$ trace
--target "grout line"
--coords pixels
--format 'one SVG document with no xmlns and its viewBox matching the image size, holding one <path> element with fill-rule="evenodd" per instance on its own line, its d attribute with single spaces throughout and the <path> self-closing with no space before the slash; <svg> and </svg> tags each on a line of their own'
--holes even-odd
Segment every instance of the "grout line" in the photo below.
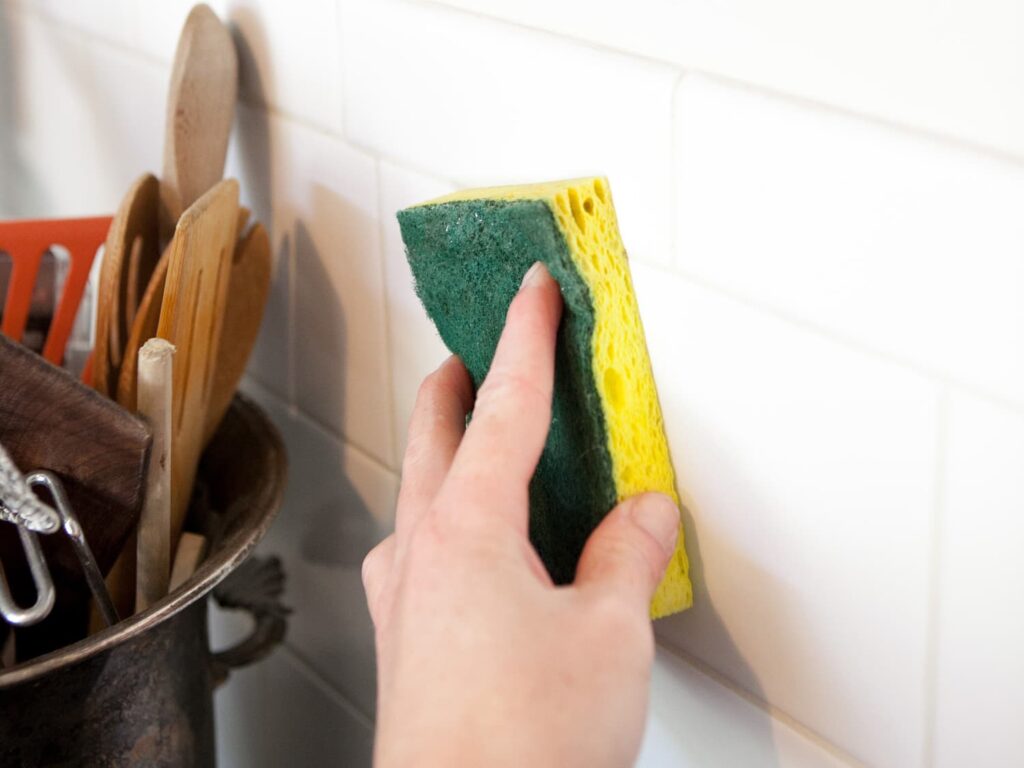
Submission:
<svg viewBox="0 0 1024 768">
<path fill-rule="evenodd" d="M 403 170 L 411 172 L 457 188 L 471 186 L 471 184 L 442 175 L 433 170 L 417 164 L 414 160 L 402 159 L 368 145 L 347 135 L 347 132 L 336 132 L 295 113 L 280 108 L 273 104 L 254 98 L 250 95 L 239 92 L 239 102 L 250 108 L 262 110 L 269 116 L 288 122 L 339 142 L 352 151 L 362 155 L 368 159 L 393 165 Z"/>
<path fill-rule="evenodd" d="M 639 260 L 643 267 L 679 279 L 750 309 L 773 318 L 862 354 L 904 369 L 918 376 L 940 384 L 954 386 L 993 405 L 1024 415 L 1024 405 L 957 376 L 948 374 L 929 366 L 906 359 L 853 337 L 818 324 L 727 287 L 682 268 L 671 268 L 646 260 Z"/>
<path fill-rule="evenodd" d="M 397 400 L 393 366 L 393 347 L 389 272 L 387 264 L 385 221 L 381 164 L 380 159 L 375 159 L 374 164 L 376 179 L 376 205 L 378 240 L 378 258 L 383 292 L 385 365 L 387 394 L 389 406 L 389 461 L 392 466 L 398 461 L 397 452 L 398 441 L 397 408 Z"/>
<path fill-rule="evenodd" d="M 461 180 L 442 175 L 437 172 L 419 164 L 414 160 L 402 159 L 372 147 L 347 135 L 340 138 L 348 145 L 363 153 L 371 156 L 382 162 L 395 166 L 412 173 L 423 176 L 459 189 L 468 187 L 473 185 Z"/>
<path fill-rule="evenodd" d="M 1018 166 L 1024 166 L 1024 157 L 1011 151 L 992 147 L 970 139 L 959 137 L 936 130 L 839 105 L 833 104 L 721 73 L 687 65 L 598 42 L 585 38 L 451 5 L 441 0 L 397 0 L 406 3 L 428 7 L 542 35 L 602 52 L 705 77 L 725 85 L 763 94 L 773 98 L 866 121 L 963 151 L 967 150 Z M 171 66 L 168 61 L 147 51 L 98 34 L 94 31 L 70 23 L 48 13 L 44 9 L 31 5 L 16 3 L 7 7 L 13 12 L 34 16 L 58 28 L 75 32 L 82 36 L 166 69 Z M 303 123 L 326 131 L 347 141 L 347 112 L 343 93 L 340 133 L 336 133 L 299 115 L 273 107 L 277 112 Z M 338 20 L 343 16 L 339 6 Z M 358 142 L 350 142 L 364 149 Z M 270 104 L 259 104 L 270 109 Z M 344 58 L 339 56 L 339 66 Z M 409 165 L 410 170 L 419 170 Z"/>
<path fill-rule="evenodd" d="M 400 479 L 400 474 L 395 468 L 388 465 L 378 457 L 371 453 L 364 447 L 345 436 L 324 425 L 318 420 L 304 411 L 296 405 L 291 404 L 252 375 L 247 372 L 243 379 L 246 387 L 258 390 L 260 397 L 275 401 L 292 419 L 302 422 L 304 426 L 319 432 L 321 436 L 338 443 L 344 448 L 350 449 L 376 468 L 390 475 L 396 480 Z"/>
<path fill-rule="evenodd" d="M 269 116 L 288 121 L 295 125 L 324 136 L 350 144 L 346 141 L 340 126 L 332 128 L 298 113 L 281 107 L 267 100 L 259 98 L 255 95 L 239 89 L 238 94 L 238 102 L 250 108 L 262 110 Z M 370 154 L 363 148 L 352 145 L 354 149 L 366 154 Z"/>
<path fill-rule="evenodd" d="M 398 472 L 384 461 L 369 451 L 350 437 L 336 432 L 322 423 L 317 419 L 304 411 L 297 406 L 293 411 L 293 417 L 302 422 L 308 427 L 319 431 L 322 435 L 340 443 L 345 447 L 353 451 L 380 470 L 398 478 Z"/>
<path fill-rule="evenodd" d="M 485 21 L 493 25 L 509 27 L 531 33 L 605 54 L 630 58 L 648 65 L 678 70 L 689 68 L 668 60 L 640 52 L 614 46 L 584 37 L 558 31 L 509 18 L 469 9 L 463 6 L 452 5 L 444 0 L 390 0 L 394 2 L 429 7 L 439 11 Z"/>
<path fill-rule="evenodd" d="M 136 58 L 169 72 L 171 66 L 171 62 L 142 48 L 134 47 L 114 37 L 108 37 L 99 33 L 95 30 L 83 27 L 51 14 L 46 8 L 34 3 L 17 3 L 6 5 L 9 11 L 27 16 L 35 17 L 36 21 L 44 23 L 61 32 L 74 34 L 84 44 L 94 46 L 104 46 L 118 53 Z"/>
<path fill-rule="evenodd" d="M 658 646 L 672 654 L 712 681 L 796 732 L 802 737 L 818 746 L 838 760 L 852 767 L 862 766 L 863 763 L 785 711 L 755 695 L 700 659 L 672 643 L 658 638 Z"/>
<path fill-rule="evenodd" d="M 401 2 L 434 8 L 440 11 L 474 18 L 556 38 L 565 42 L 575 43 L 602 53 L 633 58 L 654 65 L 667 66 L 716 81 L 723 84 L 799 104 L 807 108 L 814 108 L 873 123 L 898 131 L 916 135 L 959 150 L 968 150 L 1019 166 L 1024 166 L 1024 156 L 1009 150 L 995 148 L 980 142 L 929 128 L 841 105 L 822 101 L 768 85 L 678 62 L 608 43 L 604 43 L 568 32 L 560 32 L 533 24 L 450 4 L 444 0 L 395 0 Z"/>
<path fill-rule="evenodd" d="M 941 611 L 943 542 L 943 527 L 946 516 L 945 485 L 949 448 L 950 388 L 947 384 L 942 389 L 937 406 L 937 423 L 933 512 L 929 551 L 924 695 L 925 699 L 925 724 L 923 737 L 922 764 L 927 768 L 934 766 L 937 718 L 939 620 Z"/>
<path fill-rule="evenodd" d="M 277 649 L 277 653 L 282 653 L 289 658 L 289 663 L 344 710 L 361 725 L 367 728 L 372 733 L 375 729 L 374 721 L 368 716 L 345 694 L 323 676 L 302 654 L 286 641 Z"/>
<path fill-rule="evenodd" d="M 933 143 L 949 150 L 974 153 L 996 161 L 1010 164 L 1019 168 L 1024 167 L 1024 156 L 1009 150 L 1000 149 L 972 140 L 881 115 L 827 102 L 822 102 L 810 97 L 782 90 L 778 88 L 740 79 L 726 74 L 695 68 L 687 68 L 688 72 L 725 86 L 785 102 L 804 109 L 830 113 L 835 116 L 866 123 L 905 135 L 909 138 Z"/>
</svg>

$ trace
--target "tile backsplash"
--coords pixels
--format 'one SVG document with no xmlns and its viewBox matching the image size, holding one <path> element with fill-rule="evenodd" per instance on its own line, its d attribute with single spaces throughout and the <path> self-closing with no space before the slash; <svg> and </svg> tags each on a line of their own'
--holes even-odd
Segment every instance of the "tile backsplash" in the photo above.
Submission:
<svg viewBox="0 0 1024 768">
<path fill-rule="evenodd" d="M 1024 16 L 1011 0 L 863 2 L 839 11 L 834 4 L 644 0 L 601 3 L 492 0 L 217 0 L 210 5 L 232 25 L 241 61 L 241 96 L 227 171 L 242 181 L 243 201 L 270 229 L 274 262 L 272 295 L 245 385 L 281 428 L 293 465 L 284 510 L 261 548 L 284 556 L 292 614 L 286 648 L 262 664 L 237 673 L 217 695 L 219 758 L 224 766 L 369 765 L 375 700 L 372 634 L 360 586 L 359 561 L 391 524 L 408 419 L 418 384 L 447 354 L 413 291 L 394 214 L 402 206 L 463 187 L 607 173 L 614 190 L 677 469 L 694 577 L 695 608 L 656 625 L 659 647 L 640 766 L 998 766 L 1024 763 L 1024 736 L 1016 721 L 1024 705 L 1024 613 L 1016 590 L 1024 575 L 1018 544 L 1024 529 Z M 161 168 L 164 100 L 177 34 L 191 2 L 7 0 L 0 2 L 0 215 L 13 218 L 111 213 L 134 176 Z M 236 615 L 213 612 L 213 635 L 222 645 L 245 630 Z"/>
</svg>

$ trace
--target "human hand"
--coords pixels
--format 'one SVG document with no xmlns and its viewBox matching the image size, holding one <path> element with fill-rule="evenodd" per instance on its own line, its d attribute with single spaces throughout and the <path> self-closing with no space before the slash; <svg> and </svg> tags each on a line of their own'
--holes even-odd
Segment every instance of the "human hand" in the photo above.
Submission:
<svg viewBox="0 0 1024 768">
<path fill-rule="evenodd" d="M 680 515 L 670 498 L 650 493 L 624 501 L 609 514 L 587 541 L 572 586 L 554 587 L 528 538 L 528 485 L 543 448 L 550 420 L 556 332 L 563 307 L 558 287 L 543 266 L 535 265 L 510 307 L 492 367 L 474 402 L 471 379 L 459 359 L 452 357 L 422 383 L 411 421 L 396 515 L 396 531 L 366 556 L 362 574 L 376 634 L 378 681 L 375 764 L 380 768 L 395 766 L 629 766 L 636 757 L 643 731 L 654 646 L 648 604 L 675 548 Z M 467 429 L 464 420 L 472 408 L 473 420 Z"/>
</svg>

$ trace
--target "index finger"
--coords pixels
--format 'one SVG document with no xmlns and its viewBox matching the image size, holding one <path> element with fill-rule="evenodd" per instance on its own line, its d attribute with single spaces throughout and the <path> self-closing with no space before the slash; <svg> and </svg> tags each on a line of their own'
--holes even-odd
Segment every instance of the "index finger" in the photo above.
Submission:
<svg viewBox="0 0 1024 768">
<path fill-rule="evenodd" d="M 562 301 L 558 285 L 539 261 L 526 274 L 519 292 L 510 305 L 504 329 L 488 374 L 478 393 L 472 419 L 457 453 L 440 496 L 458 493 L 457 509 L 492 509 L 526 532 L 528 484 L 542 452 L 550 424 L 556 337 L 562 310 Z"/>
</svg>

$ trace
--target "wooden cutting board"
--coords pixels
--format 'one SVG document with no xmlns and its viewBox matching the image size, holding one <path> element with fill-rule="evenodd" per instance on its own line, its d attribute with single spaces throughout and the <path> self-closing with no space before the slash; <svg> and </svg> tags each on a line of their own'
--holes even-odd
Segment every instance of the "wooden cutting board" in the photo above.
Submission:
<svg viewBox="0 0 1024 768">
<path fill-rule="evenodd" d="M 141 419 L 22 346 L 0 336 L 0 440 L 22 473 L 45 468 L 59 477 L 101 569 L 106 572 L 114 562 L 128 534 L 137 523 L 141 507 L 151 438 L 149 428 Z M 89 593 L 79 563 L 66 538 L 59 533 L 40 537 L 56 590 L 56 604 L 49 618 L 35 626 L 18 630 L 17 648 L 21 659 L 48 651 L 84 637 L 87 622 Z M 14 525 L 0 525 L 0 556 L 15 595 L 21 605 L 31 602 L 34 594 Z"/>
</svg>

